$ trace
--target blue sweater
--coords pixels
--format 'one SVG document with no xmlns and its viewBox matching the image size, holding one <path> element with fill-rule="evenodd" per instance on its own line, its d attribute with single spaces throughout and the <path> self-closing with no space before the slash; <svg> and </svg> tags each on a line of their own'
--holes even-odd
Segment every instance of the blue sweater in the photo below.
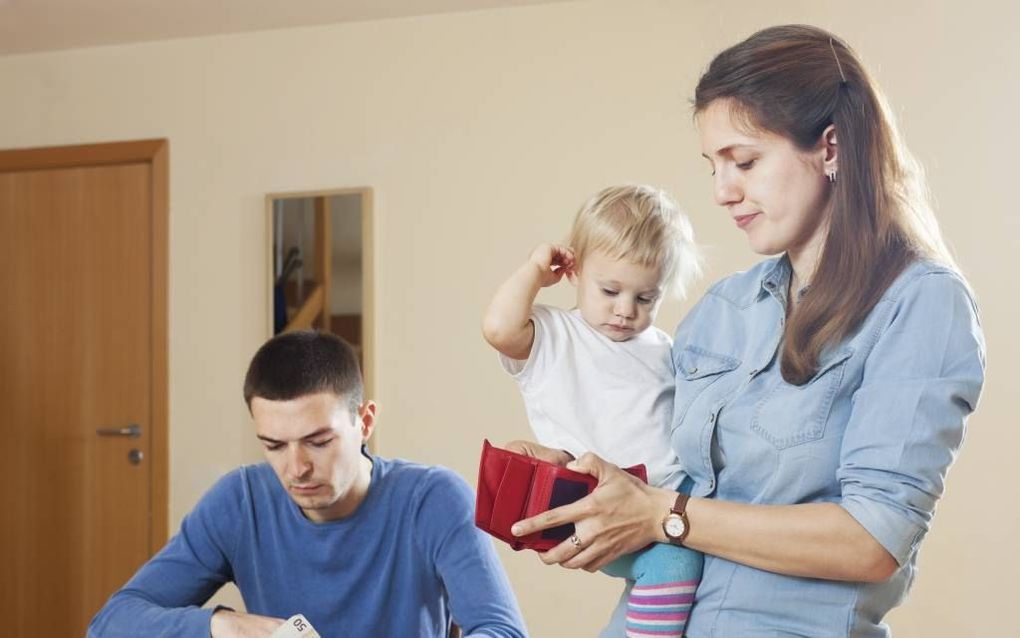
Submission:
<svg viewBox="0 0 1020 638">
<path fill-rule="evenodd" d="M 473 495 L 466 483 L 451 470 L 374 457 L 369 492 L 357 511 L 348 518 L 316 525 L 305 518 L 266 463 L 242 467 L 221 478 L 183 521 L 180 532 L 106 603 L 90 624 L 88 636 L 99 638 L 127 636 L 208 636 L 212 610 L 199 607 L 226 582 L 236 582 L 248 612 L 282 618 L 302 612 L 323 637 L 446 636 L 453 619 L 467 636 L 524 637 L 524 625 L 508 582 L 489 540 L 473 526 Z"/>
</svg>

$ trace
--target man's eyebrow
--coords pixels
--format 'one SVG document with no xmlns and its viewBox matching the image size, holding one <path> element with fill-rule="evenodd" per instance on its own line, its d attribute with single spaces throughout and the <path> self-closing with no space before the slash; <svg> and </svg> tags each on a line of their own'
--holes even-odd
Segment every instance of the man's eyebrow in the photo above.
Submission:
<svg viewBox="0 0 1020 638">
<path fill-rule="evenodd" d="M 311 439 L 332 431 L 332 427 L 325 426 L 300 438 L 303 440 Z M 272 444 L 280 444 L 284 442 L 267 436 L 261 435 L 257 435 L 257 438 L 265 442 Z"/>
</svg>

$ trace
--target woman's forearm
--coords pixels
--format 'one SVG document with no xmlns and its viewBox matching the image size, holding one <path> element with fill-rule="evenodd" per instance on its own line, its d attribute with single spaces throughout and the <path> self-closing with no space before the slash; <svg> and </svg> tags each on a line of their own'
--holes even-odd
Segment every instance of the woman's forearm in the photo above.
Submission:
<svg viewBox="0 0 1020 638">
<path fill-rule="evenodd" d="M 692 549 L 760 569 L 794 576 L 862 582 L 887 580 L 897 568 L 896 560 L 863 527 L 840 506 L 830 503 L 787 505 L 755 505 L 692 497 L 685 508 L 691 529 L 683 544 Z M 573 523 L 582 549 L 567 541 L 540 555 L 543 562 L 575 569 L 597 570 L 624 554 L 636 551 L 652 542 L 669 542 L 660 524 L 676 500 L 676 491 L 649 486 L 592 454 L 586 454 L 566 467 L 594 476 L 599 480 L 599 487 L 588 496 L 574 503 L 544 512 L 514 525 L 513 534 L 522 536 L 567 523 Z"/>
<path fill-rule="evenodd" d="M 752 505 L 709 499 L 691 498 L 686 508 L 691 530 L 684 544 L 695 550 L 768 571 L 797 576 L 850 581 L 880 581 L 888 579 L 897 568 L 895 560 L 845 509 L 833 503 L 786 505 Z M 665 541 L 665 535 L 660 531 L 660 540 Z"/>
</svg>

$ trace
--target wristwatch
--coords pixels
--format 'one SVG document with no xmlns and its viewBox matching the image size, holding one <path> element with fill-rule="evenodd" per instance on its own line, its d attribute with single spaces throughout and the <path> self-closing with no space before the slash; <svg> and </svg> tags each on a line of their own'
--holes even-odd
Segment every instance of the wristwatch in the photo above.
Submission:
<svg viewBox="0 0 1020 638">
<path fill-rule="evenodd" d="M 689 494 L 679 493 L 674 504 L 662 521 L 662 528 L 665 535 L 670 543 L 678 546 L 682 545 L 689 533 L 690 529 L 689 521 L 686 512 L 686 508 L 689 498 Z"/>
</svg>

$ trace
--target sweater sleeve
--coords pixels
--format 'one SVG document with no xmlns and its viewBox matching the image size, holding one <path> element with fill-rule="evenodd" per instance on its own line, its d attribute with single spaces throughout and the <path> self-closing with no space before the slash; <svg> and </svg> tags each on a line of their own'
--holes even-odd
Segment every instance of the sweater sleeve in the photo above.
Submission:
<svg viewBox="0 0 1020 638">
<path fill-rule="evenodd" d="M 243 476 L 240 470 L 225 476 L 203 497 L 193 511 L 183 519 L 180 531 L 118 591 L 114 593 L 93 619 L 87 632 L 88 638 L 115 638 L 145 635 L 172 637 L 208 636 L 213 609 L 200 608 L 221 586 L 233 579 L 230 559 L 233 552 L 236 535 L 230 532 L 231 523 L 240 520 L 244 486 Z"/>
<path fill-rule="evenodd" d="M 474 499 L 471 489 L 459 476 L 443 468 L 431 468 L 427 481 L 423 481 L 416 499 L 419 504 L 415 514 L 415 526 L 421 549 L 439 574 L 448 595 L 453 619 L 462 628 L 465 638 L 523 638 L 526 634 L 523 619 L 506 575 L 489 539 L 478 530 L 473 523 Z"/>
</svg>

